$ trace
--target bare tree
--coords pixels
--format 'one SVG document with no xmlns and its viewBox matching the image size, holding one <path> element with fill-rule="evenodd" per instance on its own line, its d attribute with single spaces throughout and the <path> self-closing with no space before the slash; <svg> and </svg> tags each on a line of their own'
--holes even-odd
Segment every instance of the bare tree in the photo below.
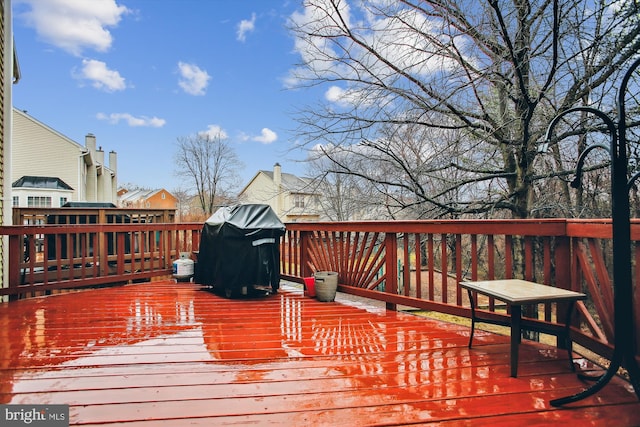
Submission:
<svg viewBox="0 0 640 427">
<path fill-rule="evenodd" d="M 308 145 L 339 146 L 353 155 L 349 160 L 327 154 L 334 162 L 334 171 L 368 180 L 400 211 L 414 210 L 417 217 L 508 214 L 519 219 L 537 215 L 556 203 L 570 203 L 566 183 L 555 184 L 562 199 L 550 200 L 544 197 L 549 187 L 535 184 L 550 177 L 567 175 L 568 157 L 575 157 L 579 144 L 568 148 L 554 143 L 557 163 L 539 161 L 538 146 L 543 140 L 547 125 L 556 113 L 576 105 L 610 103 L 613 110 L 613 90 L 618 74 L 640 49 L 640 18 L 637 2 L 559 0 L 460 0 L 456 1 L 410 0 L 389 1 L 305 0 L 303 13 L 294 14 L 291 25 L 302 60 L 292 78 L 301 87 L 326 86 L 326 103 L 299 112 L 300 134 Z M 565 131 L 584 136 L 584 128 Z M 560 132 L 558 139 L 567 137 Z"/>
<path fill-rule="evenodd" d="M 446 215 L 453 215 L 451 211 L 458 208 L 468 200 L 474 200 L 473 191 L 482 186 L 469 172 L 464 169 L 465 158 L 471 159 L 478 154 L 460 140 L 459 132 L 433 129 L 411 123 L 402 125 L 386 126 L 380 129 L 379 137 L 374 140 L 363 140 L 358 144 L 321 147 L 316 147 L 315 151 L 321 151 L 330 166 L 327 170 L 336 175 L 342 175 L 342 183 L 353 182 L 347 177 L 355 177 L 358 185 L 357 194 L 361 194 L 360 209 L 375 213 L 380 217 L 396 219 L 435 217 Z M 466 188 L 460 184 L 466 179 L 477 185 Z M 457 160 L 459 159 L 460 168 L 451 168 Z M 345 189 L 342 194 L 348 195 L 352 193 Z"/>
<path fill-rule="evenodd" d="M 178 221 L 180 222 L 191 221 L 190 202 L 193 197 L 188 190 L 186 190 L 180 187 L 175 187 L 171 192 L 173 196 L 177 199 L 177 209 Z"/>
<path fill-rule="evenodd" d="M 197 196 L 201 207 L 205 215 L 210 215 L 218 204 L 227 203 L 239 185 L 240 179 L 238 172 L 243 166 L 236 153 L 225 139 L 220 135 L 213 137 L 207 134 L 197 134 L 199 135 L 178 138 L 177 143 L 176 166 L 176 174 L 186 179 L 185 185 L 189 185 Z"/>
<path fill-rule="evenodd" d="M 127 182 L 119 184 L 119 189 L 122 189 L 127 191 L 127 192 L 131 191 L 142 190 L 150 190 L 150 188 L 147 188 L 131 182 Z"/>
<path fill-rule="evenodd" d="M 341 147 L 318 147 L 318 150 L 311 150 L 307 162 L 309 166 L 307 176 L 310 177 L 309 186 L 317 196 L 317 205 L 326 219 L 333 221 L 343 221 L 369 219 L 378 219 L 385 216 L 380 213 L 381 206 L 377 201 L 374 190 L 369 182 L 352 173 L 346 175 L 339 166 L 341 162 L 339 159 L 341 154 L 351 158 L 350 153 Z"/>
</svg>

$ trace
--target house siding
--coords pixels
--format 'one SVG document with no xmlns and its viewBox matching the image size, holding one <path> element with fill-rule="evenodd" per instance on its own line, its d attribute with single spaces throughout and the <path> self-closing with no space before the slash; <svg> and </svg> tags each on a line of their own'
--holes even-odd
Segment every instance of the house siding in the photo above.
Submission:
<svg viewBox="0 0 640 427">
<path fill-rule="evenodd" d="M 277 189 L 272 179 L 260 171 L 254 178 L 241 195 L 241 202 L 248 203 L 253 203 L 268 204 L 281 219 L 284 207 L 278 205 Z"/>
<path fill-rule="evenodd" d="M 5 219 L 8 215 L 5 210 L 9 211 L 11 207 L 5 205 L 4 189 L 5 187 L 5 134 L 5 113 L 6 109 L 11 108 L 6 98 L 6 89 L 8 81 L 10 77 L 5 65 L 7 55 L 5 46 L 8 45 L 7 40 L 7 16 L 10 12 L 10 10 L 5 10 L 5 0 L 0 0 L 0 72 L 0 87 L 3 88 L 0 92 L 0 189 L 0 225 L 5 225 Z M 4 246 L 8 243 L 5 237 L 0 240 L 0 280 L 2 280 L 0 287 L 7 287 L 5 262 L 8 257 Z M 7 9 L 9 9 L 10 4 L 7 0 Z"/>
<path fill-rule="evenodd" d="M 82 146 L 71 142 L 57 135 L 22 113 L 14 109 L 13 119 L 14 123 L 13 144 L 14 149 L 12 158 L 13 164 L 11 180 L 14 182 L 24 175 L 58 177 L 74 189 L 72 197 L 73 202 L 81 200 L 78 193 L 81 187 L 78 171 L 81 160 L 80 155 L 84 150 Z M 55 158 L 55 162 L 50 161 Z"/>
<path fill-rule="evenodd" d="M 11 183 L 26 175 L 54 177 L 59 178 L 74 189 L 68 201 L 110 202 L 116 204 L 117 172 L 104 165 L 104 152 L 96 149 L 96 137 L 88 133 L 85 139 L 86 147 L 79 144 L 33 118 L 27 114 L 14 108 L 13 113 L 12 158 Z M 115 163 L 115 153 L 110 153 L 109 159 Z"/>
<path fill-rule="evenodd" d="M 172 195 L 165 191 L 160 191 L 147 199 L 147 202 L 155 209 L 170 209 L 174 210 L 177 209 L 177 199 Z"/>
<path fill-rule="evenodd" d="M 0 123 L 2 124 L 0 127 L 0 212 L 3 212 L 0 216 L 0 225 L 4 225 L 4 211 L 4 192 L 5 172 L 4 148 L 5 134 L 4 130 L 5 116 L 5 91 L 0 89 Z M 5 64 L 5 45 L 6 41 L 5 12 L 5 8 L 4 1 L 0 1 L 0 50 L 0 77 L 1 75 L 0 87 L 4 88 L 7 80 Z"/>
<path fill-rule="evenodd" d="M 178 199 L 165 189 L 158 189 L 156 190 L 133 190 L 132 192 L 124 191 L 119 191 L 119 199 L 118 206 L 125 208 L 148 209 L 176 210 L 178 205 Z"/>
</svg>

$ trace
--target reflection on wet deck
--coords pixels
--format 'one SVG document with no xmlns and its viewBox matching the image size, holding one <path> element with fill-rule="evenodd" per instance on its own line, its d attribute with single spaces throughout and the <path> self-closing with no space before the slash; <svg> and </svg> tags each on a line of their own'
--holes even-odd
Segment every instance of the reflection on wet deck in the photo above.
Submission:
<svg viewBox="0 0 640 427">
<path fill-rule="evenodd" d="M 438 423 L 457 425 L 514 425 L 571 422 L 601 426 L 615 414 L 616 425 L 640 425 L 640 404 L 625 382 L 616 380 L 595 396 L 575 404 L 570 410 L 551 408 L 547 401 L 579 391 L 584 385 L 568 370 L 565 352 L 528 342 L 523 345 L 518 379 L 509 377 L 509 338 L 479 331 L 472 350 L 466 348 L 470 328 L 352 303 L 324 303 L 303 297 L 301 290 L 286 286 L 279 294 L 261 298 L 228 301 L 192 285 L 168 281 L 109 288 L 0 304 L 0 403 L 69 403 L 72 425 L 105 425 L 125 421 L 128 426 L 237 425 L 396 425 Z M 583 369 L 592 369 L 588 363 L 579 359 Z"/>
</svg>

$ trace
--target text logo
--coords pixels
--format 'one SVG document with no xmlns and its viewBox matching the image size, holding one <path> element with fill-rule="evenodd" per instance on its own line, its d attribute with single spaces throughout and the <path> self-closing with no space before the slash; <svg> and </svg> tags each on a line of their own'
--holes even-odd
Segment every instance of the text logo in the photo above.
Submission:
<svg viewBox="0 0 640 427">
<path fill-rule="evenodd" d="M 0 406 L 0 425 L 8 427 L 20 426 L 41 427 L 69 427 L 69 405 L 21 405 L 5 404 Z"/>
</svg>

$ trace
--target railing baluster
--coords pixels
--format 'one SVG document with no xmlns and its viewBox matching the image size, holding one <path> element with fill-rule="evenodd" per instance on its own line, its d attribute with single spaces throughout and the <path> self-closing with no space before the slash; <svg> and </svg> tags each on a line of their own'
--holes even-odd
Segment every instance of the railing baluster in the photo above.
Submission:
<svg viewBox="0 0 640 427">
<path fill-rule="evenodd" d="M 441 302 L 448 303 L 448 262 L 447 239 L 448 235 L 443 233 L 441 236 L 441 288 Z"/>
<path fill-rule="evenodd" d="M 415 233 L 414 236 L 415 270 L 416 292 L 416 298 L 422 298 L 422 251 L 421 236 L 419 233 Z"/>
<path fill-rule="evenodd" d="M 411 291 L 410 280 L 410 267 L 409 244 L 409 235 L 405 232 L 402 237 L 403 241 L 403 262 L 404 264 L 402 273 L 403 287 L 403 292 L 405 296 L 409 296 Z"/>
<path fill-rule="evenodd" d="M 428 254 L 429 286 L 428 299 L 433 301 L 435 297 L 435 260 L 434 245 L 433 234 L 429 233 L 428 236 Z"/>
</svg>

